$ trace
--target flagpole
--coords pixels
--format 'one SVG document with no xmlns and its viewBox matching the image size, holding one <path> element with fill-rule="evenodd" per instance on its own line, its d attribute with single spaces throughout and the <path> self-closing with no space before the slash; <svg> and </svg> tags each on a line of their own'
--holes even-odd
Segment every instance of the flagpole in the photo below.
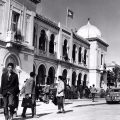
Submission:
<svg viewBox="0 0 120 120">
<path fill-rule="evenodd" d="M 67 7 L 67 11 L 66 20 L 66 27 L 68 27 L 68 9 Z"/>
</svg>

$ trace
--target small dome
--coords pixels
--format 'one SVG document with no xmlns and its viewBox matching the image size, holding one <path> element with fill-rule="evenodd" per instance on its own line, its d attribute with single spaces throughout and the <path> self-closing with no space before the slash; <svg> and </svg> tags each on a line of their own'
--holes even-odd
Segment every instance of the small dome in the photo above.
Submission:
<svg viewBox="0 0 120 120">
<path fill-rule="evenodd" d="M 77 31 L 77 35 L 78 35 L 84 38 L 97 38 L 95 37 L 101 38 L 101 32 L 100 31 L 96 26 L 92 25 L 91 24 L 88 18 L 88 22 L 87 25 L 86 25 L 82 27 Z"/>
</svg>

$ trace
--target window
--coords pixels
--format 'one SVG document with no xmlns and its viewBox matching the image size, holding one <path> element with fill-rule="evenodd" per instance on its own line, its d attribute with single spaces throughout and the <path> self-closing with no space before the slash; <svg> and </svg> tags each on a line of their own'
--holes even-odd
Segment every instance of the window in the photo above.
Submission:
<svg viewBox="0 0 120 120">
<path fill-rule="evenodd" d="M 79 49 L 79 54 L 78 59 L 80 63 L 81 61 L 81 46 Z"/>
<path fill-rule="evenodd" d="M 19 20 L 20 14 L 14 11 L 12 13 L 11 28 L 13 32 L 15 32 L 19 29 L 17 28 L 20 27 L 20 18 Z"/>
<path fill-rule="evenodd" d="M 103 65 L 103 54 L 101 54 L 101 65 Z"/>
<path fill-rule="evenodd" d="M 65 38 L 63 48 L 63 56 L 65 60 L 66 60 L 70 59 L 68 57 L 67 48 L 68 50 L 67 45 L 67 40 Z"/>
<path fill-rule="evenodd" d="M 37 28 L 38 27 L 34 26 L 33 37 L 33 45 L 36 49 L 37 47 Z"/>
<path fill-rule="evenodd" d="M 72 54 L 73 62 L 75 62 L 76 56 L 76 45 L 74 43 L 73 48 Z"/>
<path fill-rule="evenodd" d="M 46 39 L 46 35 L 45 30 L 41 30 L 39 41 L 39 49 L 45 51 L 45 47 Z"/>
<path fill-rule="evenodd" d="M 86 60 L 87 54 L 87 50 L 85 48 L 84 53 L 84 64 L 86 64 Z"/>
<path fill-rule="evenodd" d="M 3 3 L 1 1 L 0 4 L 0 34 L 1 34 L 3 30 L 2 31 L 3 25 L 2 27 L 3 23 L 2 25 L 3 19 L 4 7 Z"/>
<path fill-rule="evenodd" d="M 55 37 L 54 34 L 51 34 L 50 38 L 49 47 L 49 52 L 53 54 L 54 54 L 54 41 Z"/>
</svg>

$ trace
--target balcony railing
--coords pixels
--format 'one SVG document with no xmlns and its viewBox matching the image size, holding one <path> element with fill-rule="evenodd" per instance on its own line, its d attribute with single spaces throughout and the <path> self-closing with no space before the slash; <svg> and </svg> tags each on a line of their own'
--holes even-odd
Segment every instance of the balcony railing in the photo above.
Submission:
<svg viewBox="0 0 120 120">
<path fill-rule="evenodd" d="M 10 42 L 21 43 L 22 41 L 22 35 L 20 34 L 18 34 L 12 31 L 8 31 L 7 33 L 6 42 Z"/>
</svg>

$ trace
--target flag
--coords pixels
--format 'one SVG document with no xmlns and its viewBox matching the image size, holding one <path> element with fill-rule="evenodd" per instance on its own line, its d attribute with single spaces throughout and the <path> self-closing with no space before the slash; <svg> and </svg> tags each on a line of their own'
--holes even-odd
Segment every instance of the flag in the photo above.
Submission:
<svg viewBox="0 0 120 120">
<path fill-rule="evenodd" d="M 72 10 L 68 9 L 67 10 L 67 16 L 73 19 L 73 14 L 74 14 Z"/>
</svg>

